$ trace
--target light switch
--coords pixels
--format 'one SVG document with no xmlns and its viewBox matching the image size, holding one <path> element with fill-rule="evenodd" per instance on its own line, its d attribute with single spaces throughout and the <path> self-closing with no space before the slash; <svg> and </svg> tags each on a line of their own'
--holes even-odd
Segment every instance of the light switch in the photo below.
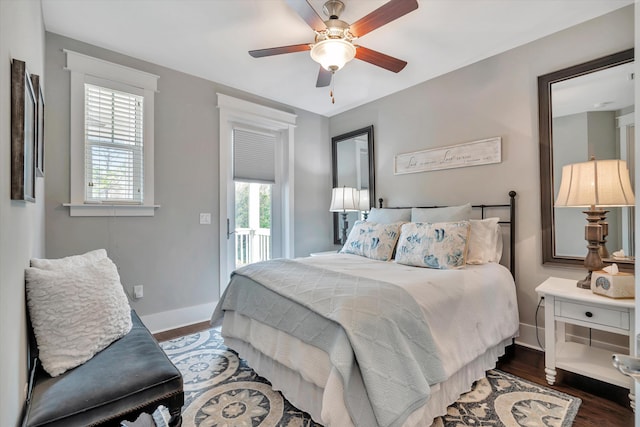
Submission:
<svg viewBox="0 0 640 427">
<path fill-rule="evenodd" d="M 211 224 L 211 213 L 200 213 L 200 224 Z"/>
</svg>

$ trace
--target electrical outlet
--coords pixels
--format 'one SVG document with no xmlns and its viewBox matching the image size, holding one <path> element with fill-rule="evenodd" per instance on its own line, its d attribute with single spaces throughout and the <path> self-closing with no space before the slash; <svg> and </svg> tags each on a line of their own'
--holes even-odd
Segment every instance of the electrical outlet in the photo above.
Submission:
<svg viewBox="0 0 640 427">
<path fill-rule="evenodd" d="M 135 299 L 139 299 L 143 298 L 144 294 L 143 293 L 143 285 L 137 285 L 133 287 L 134 291 L 134 297 Z"/>
</svg>

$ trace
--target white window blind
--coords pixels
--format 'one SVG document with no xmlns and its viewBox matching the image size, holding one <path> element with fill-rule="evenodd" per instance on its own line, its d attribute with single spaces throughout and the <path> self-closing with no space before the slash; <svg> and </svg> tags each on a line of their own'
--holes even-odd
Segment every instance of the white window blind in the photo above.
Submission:
<svg viewBox="0 0 640 427">
<path fill-rule="evenodd" d="M 233 132 L 233 180 L 238 181 L 268 183 L 272 184 L 275 183 L 275 152 L 276 136 L 274 135 L 236 128 Z"/>
<path fill-rule="evenodd" d="M 143 96 L 85 83 L 85 202 L 143 203 Z"/>
</svg>

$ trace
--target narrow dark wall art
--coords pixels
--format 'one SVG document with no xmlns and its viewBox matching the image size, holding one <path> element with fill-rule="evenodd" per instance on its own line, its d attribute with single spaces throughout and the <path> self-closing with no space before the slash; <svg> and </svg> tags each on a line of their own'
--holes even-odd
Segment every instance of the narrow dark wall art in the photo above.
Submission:
<svg viewBox="0 0 640 427">
<path fill-rule="evenodd" d="M 26 68 L 26 62 L 14 59 L 11 65 L 11 186 L 11 199 L 35 202 L 35 169 L 36 139 L 36 120 L 37 110 L 36 99 L 30 75 Z"/>
</svg>

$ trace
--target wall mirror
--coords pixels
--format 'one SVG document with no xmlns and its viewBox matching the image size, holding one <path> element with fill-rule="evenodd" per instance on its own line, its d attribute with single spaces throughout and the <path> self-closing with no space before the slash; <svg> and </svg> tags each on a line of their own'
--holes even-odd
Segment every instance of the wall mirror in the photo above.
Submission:
<svg viewBox="0 0 640 427">
<path fill-rule="evenodd" d="M 374 172 L 373 125 L 355 131 L 332 137 L 332 188 L 343 187 L 349 187 L 367 193 L 369 202 L 367 207 L 372 207 L 375 200 Z M 333 214 L 334 244 L 341 244 L 342 229 L 343 225 L 342 216 L 335 212 Z M 356 220 L 360 219 L 362 212 L 347 212 L 347 220 L 348 224 L 347 235 Z"/>
<path fill-rule="evenodd" d="M 555 208 L 554 204 L 562 176 L 562 167 L 568 164 L 588 161 L 592 155 L 597 159 L 621 159 L 627 162 L 632 184 L 635 176 L 634 153 L 634 111 L 633 48 L 621 52 L 538 77 L 540 149 L 540 162 L 543 264 L 582 266 L 587 253 L 586 242 L 584 238 L 585 215 L 580 208 Z M 633 270 L 635 251 L 633 243 L 634 233 L 634 212 L 632 207 L 608 208 L 607 220 L 609 229 L 606 246 L 610 254 L 623 248 L 626 258 L 604 259 L 606 263 L 616 262 L 622 270 Z"/>
</svg>

